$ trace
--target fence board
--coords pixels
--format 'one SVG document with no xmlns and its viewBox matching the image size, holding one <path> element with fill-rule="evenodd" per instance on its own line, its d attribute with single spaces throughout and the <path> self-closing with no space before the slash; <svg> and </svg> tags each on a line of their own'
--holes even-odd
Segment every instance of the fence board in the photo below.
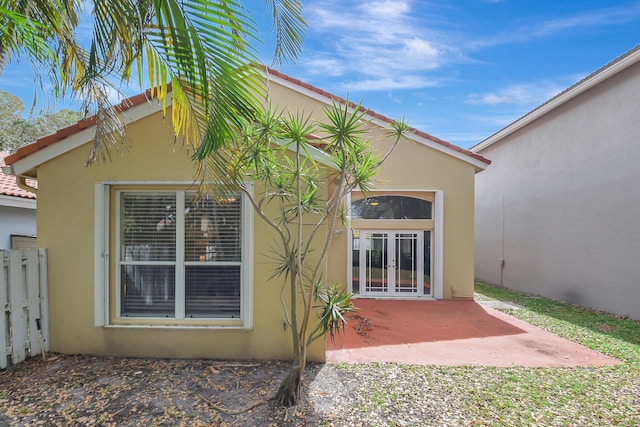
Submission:
<svg viewBox="0 0 640 427">
<path fill-rule="evenodd" d="M 22 254 L 21 250 L 15 250 L 10 252 L 9 259 L 10 259 L 9 268 L 9 294 L 11 314 L 10 313 L 11 325 L 12 357 L 12 363 L 15 364 L 23 361 L 26 357 L 27 328 L 26 305 L 26 295 L 24 283 L 25 278 L 23 273 Z"/>
<path fill-rule="evenodd" d="M 39 268 L 40 304 L 41 331 L 44 342 L 44 350 L 49 352 L 49 333 L 48 310 L 48 283 L 47 279 L 48 275 L 47 264 L 47 253 L 45 248 L 39 248 L 38 251 Z"/>
<path fill-rule="evenodd" d="M 49 350 L 48 337 L 49 332 L 48 327 L 46 250 L 24 249 L 26 250 L 0 250 L 0 368 L 5 368 L 11 364 L 16 364 L 22 361 L 28 356 L 34 356 L 41 352 Z"/>
<path fill-rule="evenodd" d="M 7 355 L 10 347 L 9 336 L 9 328 L 8 317 L 7 317 L 9 309 L 8 296 L 8 274 L 9 260 L 8 253 L 4 251 L 0 251 L 0 331 L 0 369 L 5 369 L 8 365 Z"/>
<path fill-rule="evenodd" d="M 25 252 L 26 257 L 25 274 L 28 303 L 29 339 L 30 356 L 35 356 L 41 352 L 40 319 L 40 291 L 39 287 L 38 252 L 34 249 L 27 249 Z"/>
</svg>

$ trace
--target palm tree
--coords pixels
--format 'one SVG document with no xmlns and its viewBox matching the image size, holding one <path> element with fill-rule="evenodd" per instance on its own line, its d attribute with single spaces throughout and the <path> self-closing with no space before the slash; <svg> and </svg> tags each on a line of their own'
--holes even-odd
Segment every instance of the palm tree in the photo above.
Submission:
<svg viewBox="0 0 640 427">
<path fill-rule="evenodd" d="M 411 130 L 403 119 L 393 122 L 386 134 L 391 144 L 385 155 L 379 155 L 370 144 L 366 120 L 366 110 L 347 101 L 343 103 L 335 102 L 324 110 L 324 118 L 318 122 L 305 113 L 278 112 L 268 107 L 238 130 L 234 138 L 206 161 L 211 182 L 225 182 L 227 195 L 242 191 L 256 213 L 270 229 L 274 238 L 269 254 L 274 266 L 273 274 L 269 279 L 281 278 L 280 299 L 286 324 L 291 335 L 292 357 L 290 368 L 274 396 L 273 401 L 283 406 L 297 405 L 303 389 L 303 376 L 307 361 L 307 350 L 312 343 L 329 335 L 331 339 L 345 327 L 343 314 L 353 310 L 349 294 L 338 284 L 328 283 L 324 276 L 325 262 L 335 230 L 347 220 L 343 201 L 352 190 L 370 191 L 378 169 Z M 318 146 L 324 149 L 324 162 L 318 162 L 312 154 Z M 246 182 L 260 182 L 263 187 L 254 193 Z"/>
<path fill-rule="evenodd" d="M 8 61 L 17 58 L 27 59 L 35 65 L 40 83 L 51 84 L 57 97 L 68 94 L 80 100 L 85 112 L 95 111 L 97 116 L 96 138 L 88 163 L 102 161 L 110 157 L 110 151 L 124 140 L 123 124 L 116 109 L 112 108 L 108 93 L 136 79 L 140 86 L 146 79 L 152 88 L 151 96 L 159 99 L 164 111 L 170 96 L 175 135 L 191 147 L 196 161 L 202 161 L 226 142 L 242 119 L 252 118 L 258 109 L 264 93 L 256 52 L 252 46 L 258 41 L 256 26 L 242 0 L 0 0 L 0 75 Z M 299 0 L 265 0 L 272 16 L 276 37 L 273 62 L 296 58 L 300 51 L 302 33 L 305 27 Z M 93 17 L 93 33 L 90 43 L 84 45 L 76 34 L 82 16 L 88 9 Z"/>
</svg>

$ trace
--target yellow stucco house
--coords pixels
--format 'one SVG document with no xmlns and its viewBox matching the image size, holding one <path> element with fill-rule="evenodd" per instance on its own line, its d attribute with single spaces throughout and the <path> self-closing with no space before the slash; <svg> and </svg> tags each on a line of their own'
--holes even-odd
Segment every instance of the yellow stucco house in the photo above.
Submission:
<svg viewBox="0 0 640 427">
<path fill-rule="evenodd" d="M 187 153 L 174 143 L 169 116 L 164 118 L 159 105 L 142 94 L 129 99 L 125 105 L 130 149 L 105 165 L 84 167 L 93 140 L 95 120 L 86 119 L 22 148 L 6 158 L 7 168 L 20 181 L 29 178 L 38 179 L 37 245 L 48 249 L 50 349 L 57 352 L 128 356 L 286 359 L 290 357 L 290 332 L 285 329 L 279 294 L 280 279 L 267 280 L 272 273 L 268 257 L 271 232 L 240 194 L 224 202 L 205 197 L 193 203 L 195 169 Z M 327 262 L 326 275 L 330 280 L 342 283 L 359 298 L 472 299 L 474 282 L 474 175 L 488 166 L 487 159 L 415 129 L 385 162 L 371 194 L 352 193 L 346 202 L 351 208 L 351 222 L 336 230 Z M 321 117 L 323 108 L 340 98 L 276 71 L 269 70 L 269 92 L 274 104 Z M 392 120 L 368 110 L 371 139 L 384 152 L 389 143 L 383 135 Z M 310 360 L 324 360 L 324 342 L 317 342 L 309 351 Z"/>
</svg>

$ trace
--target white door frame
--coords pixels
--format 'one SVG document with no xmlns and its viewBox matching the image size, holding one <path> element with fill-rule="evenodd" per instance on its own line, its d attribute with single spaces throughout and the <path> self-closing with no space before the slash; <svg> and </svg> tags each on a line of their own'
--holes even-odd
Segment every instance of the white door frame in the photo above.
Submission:
<svg viewBox="0 0 640 427">
<path fill-rule="evenodd" d="M 360 293 L 362 296 L 379 297 L 418 297 L 423 295 L 424 285 L 424 230 L 360 230 L 359 245 L 360 249 L 359 272 Z M 415 272 L 415 284 L 412 285 L 413 290 L 409 292 L 401 292 L 398 275 L 399 269 L 398 264 L 402 261 L 397 258 L 398 252 L 397 244 L 399 243 L 399 236 L 404 234 L 412 235 L 412 239 L 415 238 L 415 243 L 416 251 L 413 255 L 416 267 Z M 381 284 L 381 286 L 387 289 L 375 291 L 366 289 L 370 288 L 367 265 L 367 257 L 370 253 L 367 246 L 367 236 L 375 235 L 381 235 L 386 242 L 386 250 L 383 256 L 384 261 L 380 267 L 383 273 L 381 279 L 386 281 L 386 286 Z"/>
<path fill-rule="evenodd" d="M 443 298 L 443 249 L 444 235 L 443 231 L 444 227 L 444 192 L 440 190 L 423 190 L 435 194 L 434 207 L 433 205 L 434 228 L 431 232 L 431 285 L 432 289 L 431 296 L 422 296 L 422 298 L 434 299 L 438 300 Z M 352 235 L 352 228 L 348 222 L 346 227 L 347 237 L 347 288 L 349 292 L 353 292 L 352 281 L 353 252 Z M 346 206 L 351 206 L 351 194 L 349 193 L 346 198 Z M 411 190 L 380 190 L 387 192 L 402 192 Z M 364 295 L 359 294 L 355 294 L 353 298 L 364 297 Z M 389 228 L 394 228 L 391 222 Z M 415 296 L 410 298 L 417 298 Z"/>
</svg>

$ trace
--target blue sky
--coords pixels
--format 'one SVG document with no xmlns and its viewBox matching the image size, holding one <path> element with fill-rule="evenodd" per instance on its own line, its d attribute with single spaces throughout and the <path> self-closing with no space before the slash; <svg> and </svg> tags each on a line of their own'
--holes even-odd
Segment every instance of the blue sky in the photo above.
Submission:
<svg viewBox="0 0 640 427">
<path fill-rule="evenodd" d="M 405 117 L 411 125 L 438 137 L 466 148 L 479 142 L 554 95 L 640 43 L 640 1 L 582 0 L 461 0 L 444 2 L 409 0 L 352 1 L 336 0 L 303 0 L 305 17 L 308 23 L 303 52 L 298 61 L 277 67 L 281 71 L 340 96 L 347 97 L 391 118 Z M 33 82 L 19 65 L 11 65 L 0 78 L 0 88 L 21 96 L 27 105 L 31 104 Z M 271 57 L 268 16 L 258 0 L 251 3 L 265 41 L 259 52 L 266 64 Z"/>
<path fill-rule="evenodd" d="M 308 26 L 303 54 L 297 63 L 284 66 L 281 71 L 341 96 L 347 95 L 356 102 L 362 100 L 367 107 L 393 118 L 404 116 L 412 126 L 466 148 L 484 139 L 554 95 L 640 43 L 640 1 L 582 0 L 474 0 L 442 1 L 393 0 L 369 1 L 318 0 L 303 2 Z"/>
</svg>

